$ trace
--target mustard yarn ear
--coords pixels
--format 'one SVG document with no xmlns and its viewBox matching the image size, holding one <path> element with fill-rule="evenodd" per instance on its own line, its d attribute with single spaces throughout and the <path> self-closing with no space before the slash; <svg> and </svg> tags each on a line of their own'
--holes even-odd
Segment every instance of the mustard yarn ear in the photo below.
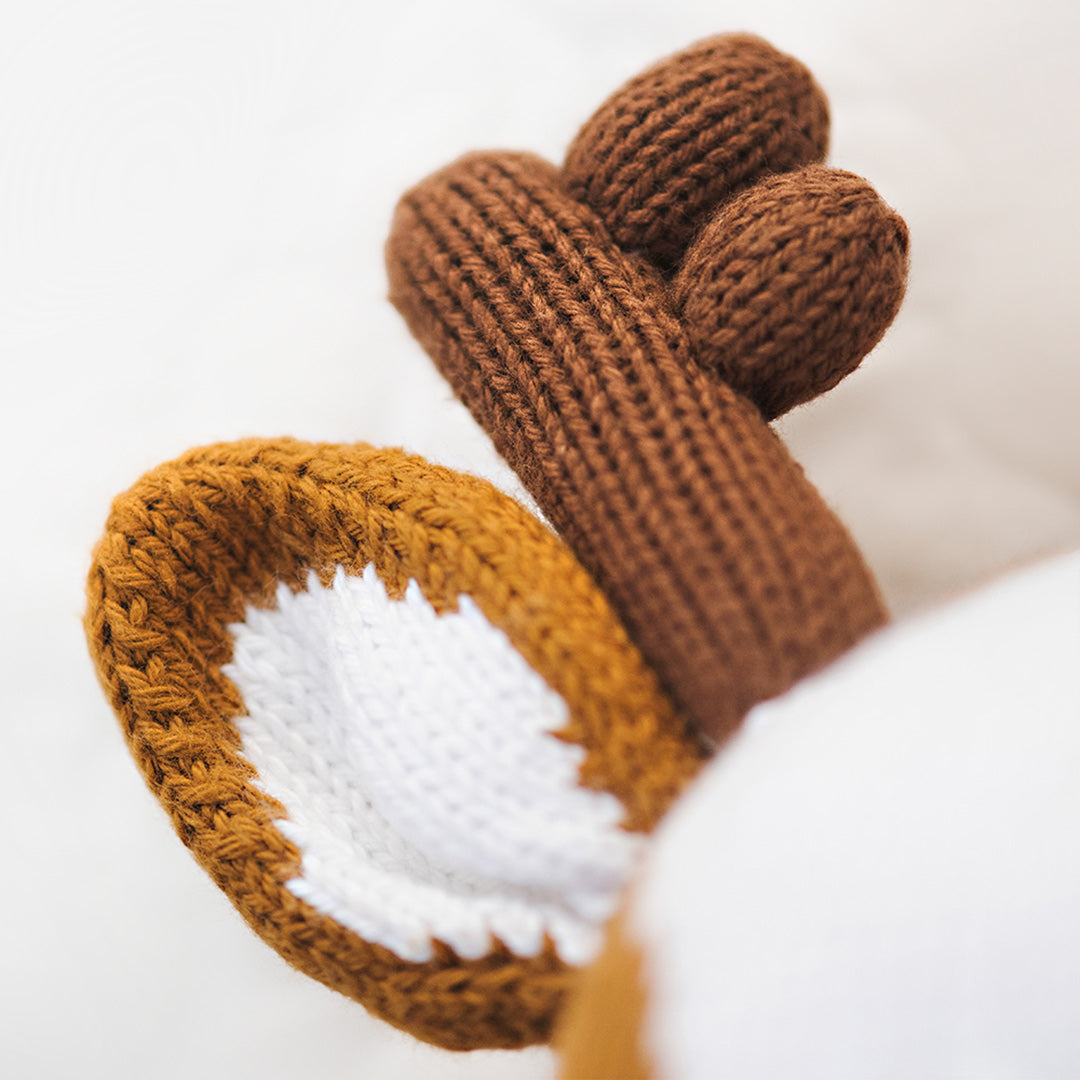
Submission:
<svg viewBox="0 0 1080 1080">
<path fill-rule="evenodd" d="M 574 969 L 590 960 L 646 832 L 697 769 L 703 754 L 601 593 L 567 548 L 529 513 L 488 484 L 397 451 L 364 446 L 249 440 L 197 449 L 150 472 L 115 502 L 90 571 L 85 627 L 98 672 L 142 773 L 188 847 L 256 931 L 292 964 L 418 1037 L 450 1048 L 513 1047 L 545 1040 Z"/>
</svg>

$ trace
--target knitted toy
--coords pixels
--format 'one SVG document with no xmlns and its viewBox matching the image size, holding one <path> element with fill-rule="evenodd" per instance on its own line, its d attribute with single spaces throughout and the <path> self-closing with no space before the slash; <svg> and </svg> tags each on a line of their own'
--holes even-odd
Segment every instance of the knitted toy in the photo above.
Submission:
<svg viewBox="0 0 1080 1080">
<path fill-rule="evenodd" d="M 737 1076 L 745 1080 L 907 1080 L 912 1077 L 1069 1078 L 1080 1069 L 1080 936 L 1077 932 L 1080 733 L 1080 551 L 1014 574 L 943 609 L 889 628 L 819 675 L 754 710 L 743 729 L 664 820 L 599 959 L 580 980 L 558 1037 L 566 1080 L 702 1080 Z"/>
<path fill-rule="evenodd" d="M 532 494 L 558 534 L 488 484 L 394 450 L 261 439 L 198 449 L 152 471 L 115 502 L 90 572 L 86 631 L 101 679 L 141 770 L 189 848 L 256 931 L 294 965 L 419 1037 L 450 1048 L 511 1047 L 547 1040 L 574 973 L 592 958 L 648 834 L 715 746 L 731 734 L 749 709 L 832 660 L 886 619 L 861 555 L 767 423 L 837 383 L 879 339 L 899 306 L 906 273 L 906 227 L 862 179 L 818 165 L 827 145 L 827 104 L 805 68 L 754 37 L 710 39 L 654 67 L 619 90 L 577 134 L 561 170 L 527 153 L 472 153 L 421 183 L 401 199 L 386 251 L 393 303 Z"/>
</svg>

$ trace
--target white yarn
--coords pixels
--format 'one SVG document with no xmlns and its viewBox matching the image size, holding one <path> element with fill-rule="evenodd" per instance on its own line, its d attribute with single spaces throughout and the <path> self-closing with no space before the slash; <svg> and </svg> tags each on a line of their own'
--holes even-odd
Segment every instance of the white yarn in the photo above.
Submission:
<svg viewBox="0 0 1080 1080">
<path fill-rule="evenodd" d="M 548 933 L 565 961 L 580 966 L 592 957 L 642 840 L 620 828 L 623 809 L 615 797 L 578 786 L 582 749 L 551 736 L 568 722 L 566 705 L 467 596 L 460 597 L 458 611 L 438 615 L 412 581 L 403 600 L 393 600 L 370 565 L 361 578 L 338 570 L 329 588 L 311 573 L 306 592 L 280 585 L 275 609 L 249 608 L 244 621 L 232 625 L 233 659 L 223 670 L 242 693 L 248 714 L 236 719 L 245 755 L 258 772 L 262 788 L 284 805 L 288 818 L 276 824 L 302 853 L 301 873 L 287 885 L 293 893 L 370 941 L 418 963 L 432 957 L 432 938 L 444 941 L 466 959 L 483 956 L 495 935 L 520 957 L 538 954 Z"/>
<path fill-rule="evenodd" d="M 659 1075 L 677 1080 L 738 1077 L 742 1080 L 1073 1080 L 1080 1070 L 1080 553 L 1015 575 L 936 614 L 888 629 L 824 673 L 754 711 L 745 727 L 674 808 L 654 839 L 628 924 L 644 947 L 651 994 L 645 1039 Z"/>
</svg>

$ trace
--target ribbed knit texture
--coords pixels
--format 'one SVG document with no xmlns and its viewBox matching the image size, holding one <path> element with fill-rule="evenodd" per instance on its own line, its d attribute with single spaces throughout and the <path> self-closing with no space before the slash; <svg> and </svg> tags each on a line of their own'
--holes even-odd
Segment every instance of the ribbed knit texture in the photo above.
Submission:
<svg viewBox="0 0 1080 1080">
<path fill-rule="evenodd" d="M 823 98 L 803 68 L 757 39 L 741 36 L 704 42 L 634 80 L 597 113 L 574 143 L 563 172 L 529 154 L 470 154 L 412 189 L 399 204 L 387 250 L 392 300 L 568 544 L 491 486 L 391 450 L 255 440 L 197 450 L 155 470 L 117 500 L 90 572 L 86 631 L 100 676 L 142 772 L 183 839 L 257 932 L 293 964 L 419 1037 L 453 1048 L 517 1046 L 546 1039 L 571 976 L 552 941 L 523 959 L 496 939 L 488 954 L 467 960 L 437 939 L 408 959 L 362 937 L 304 899 L 302 850 L 274 824 L 288 816 L 244 756 L 237 721 L 246 711 L 230 636 L 253 608 L 273 607 L 286 590 L 374 569 L 391 603 L 414 584 L 436 614 L 458 610 L 465 595 L 566 705 L 569 721 L 556 735 L 583 748 L 580 783 L 618 798 L 628 830 L 650 830 L 696 771 L 706 751 L 696 732 L 726 738 L 749 708 L 834 658 L 885 618 L 875 587 L 853 543 L 769 427 L 765 419 L 833 384 L 876 342 L 899 302 L 907 260 L 904 227 L 861 180 L 812 165 L 825 151 L 827 116 Z"/>
<path fill-rule="evenodd" d="M 826 98 L 804 66 L 759 38 L 741 33 L 707 39 L 645 71 L 607 100 L 580 131 L 567 153 L 563 177 L 570 195 L 593 206 L 616 241 L 628 251 L 640 249 L 663 268 L 676 264 L 697 228 L 719 202 L 763 175 L 822 160 L 827 149 L 829 119 Z"/>
<path fill-rule="evenodd" d="M 834 386 L 875 346 L 897 312 L 904 292 L 908 238 L 905 224 L 861 178 L 839 170 L 812 166 L 764 179 L 722 206 L 694 241 L 673 281 L 673 303 L 682 318 L 699 361 L 719 374 L 734 389 L 752 398 L 770 420 Z"/>
<path fill-rule="evenodd" d="M 615 795 L 625 807 L 624 826 L 639 831 L 653 827 L 704 757 L 596 586 L 561 542 L 533 516 L 488 484 L 389 449 L 251 440 L 195 450 L 151 472 L 116 500 L 90 571 L 85 629 L 100 678 L 146 781 L 169 813 L 177 832 L 259 935 L 294 965 L 419 1037 L 453 1048 L 517 1046 L 546 1039 L 571 974 L 549 939 L 539 954 L 521 959 L 496 940 L 488 955 L 466 961 L 438 940 L 427 962 L 411 962 L 363 938 L 301 899 L 287 886 L 301 874 L 301 851 L 273 824 L 288 814 L 262 787 L 243 752 L 235 720 L 245 712 L 245 700 L 223 670 L 233 658 L 230 630 L 251 604 L 273 608 L 281 584 L 300 590 L 313 570 L 326 585 L 340 572 L 357 575 L 372 565 L 392 598 L 403 596 L 411 580 L 436 611 L 452 611 L 466 595 L 567 705 L 569 722 L 557 736 L 583 747 L 580 784 Z"/>
<path fill-rule="evenodd" d="M 563 962 L 579 968 L 599 949 L 602 927 L 639 859 L 646 838 L 623 827 L 626 811 L 615 796 L 580 785 L 584 748 L 560 737 L 570 721 L 568 706 L 467 594 L 459 597 L 456 611 L 436 612 L 413 580 L 402 597 L 391 597 L 371 563 L 361 576 L 339 567 L 328 586 L 312 570 L 301 592 L 280 582 L 273 610 L 249 604 L 244 621 L 231 625 L 232 661 L 221 670 L 242 695 L 247 712 L 235 719 L 245 759 L 257 769 L 262 789 L 282 804 L 288 817 L 276 826 L 301 851 L 301 872 L 286 885 L 292 893 L 371 943 L 387 947 L 404 961 L 429 962 L 437 939 L 468 961 L 485 957 L 496 938 L 518 957 L 537 957 L 550 940 Z"/>
<path fill-rule="evenodd" d="M 885 619 L 878 593 L 853 543 L 751 402 L 697 362 L 684 324 L 673 315 L 660 271 L 620 248 L 593 209 L 570 196 L 559 170 L 530 154 L 471 154 L 414 187 L 399 203 L 387 249 L 392 299 L 413 331 L 559 530 L 615 603 L 633 636 L 681 705 L 712 737 L 724 738 L 753 704 L 778 693 L 839 654 Z M 774 335 L 789 341 L 806 331 L 805 306 L 777 304 L 772 312 Z M 761 396 L 767 397 L 771 372 L 762 372 Z M 759 327 L 750 325 L 747 343 L 756 343 Z M 791 385 L 792 372 L 780 371 L 781 385 Z M 833 230 L 823 229 L 822 243 L 832 244 Z"/>
</svg>

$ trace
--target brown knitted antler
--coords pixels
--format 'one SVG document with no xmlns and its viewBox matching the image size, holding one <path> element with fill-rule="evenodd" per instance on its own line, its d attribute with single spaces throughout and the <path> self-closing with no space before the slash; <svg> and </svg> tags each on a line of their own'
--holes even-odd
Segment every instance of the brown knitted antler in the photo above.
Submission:
<svg viewBox="0 0 1080 1080">
<path fill-rule="evenodd" d="M 765 421 L 839 381 L 877 341 L 900 305 L 906 270 L 906 227 L 862 179 L 812 164 L 824 154 L 828 113 L 820 91 L 802 66 L 755 38 L 736 36 L 705 41 L 631 81 L 602 107 L 576 138 L 562 172 L 526 153 L 471 154 L 417 185 L 399 203 L 387 249 L 392 299 L 416 335 L 557 528 L 615 603 L 632 635 L 680 704 L 714 738 L 728 734 L 749 708 L 832 659 L 885 619 L 881 600 L 854 544 Z"/>
<path fill-rule="evenodd" d="M 583 127 L 568 150 L 562 174 L 569 194 L 594 208 L 618 244 L 627 250 L 642 250 L 658 265 L 667 268 L 678 263 L 695 232 L 720 202 L 768 173 L 790 170 L 824 158 L 828 140 L 828 105 L 806 67 L 753 36 L 733 34 L 708 39 L 648 69 L 612 95 Z"/>
</svg>

